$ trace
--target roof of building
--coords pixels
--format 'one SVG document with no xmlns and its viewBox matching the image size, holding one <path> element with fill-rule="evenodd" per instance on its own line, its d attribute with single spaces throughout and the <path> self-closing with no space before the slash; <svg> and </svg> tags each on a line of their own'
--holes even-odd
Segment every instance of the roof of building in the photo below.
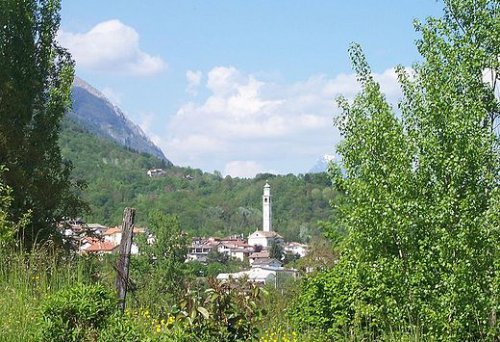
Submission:
<svg viewBox="0 0 500 342">
<path fill-rule="evenodd" d="M 260 259 L 256 260 L 252 263 L 252 267 L 267 266 L 273 266 L 273 264 L 279 266 L 277 267 L 281 267 L 282 265 L 281 261 L 278 260 L 274 258 L 258 258 Z"/>
<path fill-rule="evenodd" d="M 119 247 L 119 245 L 116 245 L 111 243 L 107 241 L 91 241 L 89 247 L 85 249 L 85 252 L 89 253 L 104 252 L 110 252 Z"/>
<path fill-rule="evenodd" d="M 248 277 L 248 280 L 254 282 L 264 282 L 270 278 L 270 276 L 275 277 L 277 271 L 273 270 L 267 270 L 259 268 L 252 268 L 252 269 L 235 273 L 222 273 L 217 276 L 217 279 L 222 280 L 237 279 L 245 277 Z"/>
<path fill-rule="evenodd" d="M 249 256 L 250 259 L 269 258 L 269 251 L 267 250 L 261 250 L 263 251 L 251 253 Z"/>
<path fill-rule="evenodd" d="M 113 227 L 106 230 L 103 234 L 104 235 L 112 235 L 122 233 L 122 231 L 121 227 L 117 226 L 118 227 Z M 145 232 L 145 228 L 135 227 L 133 229 L 133 233 L 136 234 L 141 234 Z"/>
</svg>

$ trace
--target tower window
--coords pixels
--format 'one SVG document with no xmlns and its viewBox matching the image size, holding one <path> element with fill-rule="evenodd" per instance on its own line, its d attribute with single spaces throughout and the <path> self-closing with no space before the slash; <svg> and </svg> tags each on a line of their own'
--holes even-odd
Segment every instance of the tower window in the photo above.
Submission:
<svg viewBox="0 0 500 342">
<path fill-rule="evenodd" d="M 264 202 L 267 203 L 267 198 L 266 199 L 265 197 Z"/>
</svg>

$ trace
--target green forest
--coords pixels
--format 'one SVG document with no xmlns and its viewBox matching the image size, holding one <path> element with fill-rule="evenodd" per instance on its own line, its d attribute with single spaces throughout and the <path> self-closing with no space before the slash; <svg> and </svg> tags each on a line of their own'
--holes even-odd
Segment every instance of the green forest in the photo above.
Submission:
<svg viewBox="0 0 500 342">
<path fill-rule="evenodd" d="M 342 113 L 334 119 L 343 141 L 336 147 L 340 162 L 331 165 L 328 173 L 297 175 L 259 175 L 253 179 L 236 179 L 194 169 L 168 166 L 156 158 L 130 151 L 90 134 L 65 117 L 71 105 L 70 91 L 76 65 L 69 52 L 57 44 L 61 5 L 59 0 L 5 0 L 0 3 L 0 291 L 0 340 L 53 342 L 232 341 L 292 342 L 305 341 L 500 341 L 500 159 L 498 82 L 500 78 L 500 3 L 496 0 L 444 0 L 442 16 L 415 23 L 420 61 L 409 68 L 401 66 L 396 69 L 402 96 L 397 108 L 389 103 L 374 77 L 362 46 L 353 42 L 348 51 L 361 90 L 352 100 L 341 96 L 335 100 Z M 260 227 L 262 186 L 268 181 L 273 188 L 275 228 L 289 240 L 309 241 L 309 254 L 286 265 L 300 269 L 298 279 L 277 279 L 263 287 L 244 278 L 219 281 L 213 277 L 221 270 L 198 262 L 185 263 L 190 235 L 215 235 L 246 234 Z M 82 255 L 66 246 L 60 223 L 82 216 L 86 221 L 118 225 L 124 207 L 137 207 L 137 225 L 147 226 L 154 240 L 143 237 L 137 240 L 142 252 L 131 257 L 128 272 L 122 266 L 126 254 Z M 244 266 L 212 254 L 209 259 L 226 270 Z M 146 170 L 159 167 L 167 170 L 163 177 L 148 178 Z M 129 293 L 126 298 L 119 297 L 114 284 L 123 282 Z"/>
</svg>

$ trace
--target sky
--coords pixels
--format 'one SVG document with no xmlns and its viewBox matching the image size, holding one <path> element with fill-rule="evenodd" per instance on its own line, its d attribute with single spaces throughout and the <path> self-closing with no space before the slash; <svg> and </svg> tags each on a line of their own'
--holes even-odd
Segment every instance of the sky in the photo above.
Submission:
<svg viewBox="0 0 500 342">
<path fill-rule="evenodd" d="M 420 59 L 414 42 L 420 37 L 413 27 L 413 21 L 441 15 L 443 5 L 435 0 L 251 0 L 127 0 L 63 0 L 58 41 L 71 52 L 76 62 L 76 74 L 101 91 L 149 136 L 175 165 L 188 166 L 235 177 L 253 177 L 258 173 L 295 174 L 308 172 L 323 155 L 335 155 L 335 147 L 341 138 L 333 123 L 339 112 L 335 100 L 340 94 L 351 100 L 359 90 L 349 59 L 348 48 L 354 41 L 362 46 L 375 76 L 391 103 L 396 103 L 401 94 L 393 69 L 398 65 L 409 67 Z"/>
</svg>

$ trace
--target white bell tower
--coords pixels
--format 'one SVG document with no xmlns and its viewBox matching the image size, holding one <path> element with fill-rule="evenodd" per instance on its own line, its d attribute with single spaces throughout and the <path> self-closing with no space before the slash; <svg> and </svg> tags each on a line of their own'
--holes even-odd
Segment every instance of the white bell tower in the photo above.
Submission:
<svg viewBox="0 0 500 342">
<path fill-rule="evenodd" d="M 262 209 L 263 217 L 263 231 L 271 232 L 272 230 L 272 197 L 270 192 L 271 188 L 267 181 L 266 182 L 263 192 L 263 211 Z"/>
</svg>

